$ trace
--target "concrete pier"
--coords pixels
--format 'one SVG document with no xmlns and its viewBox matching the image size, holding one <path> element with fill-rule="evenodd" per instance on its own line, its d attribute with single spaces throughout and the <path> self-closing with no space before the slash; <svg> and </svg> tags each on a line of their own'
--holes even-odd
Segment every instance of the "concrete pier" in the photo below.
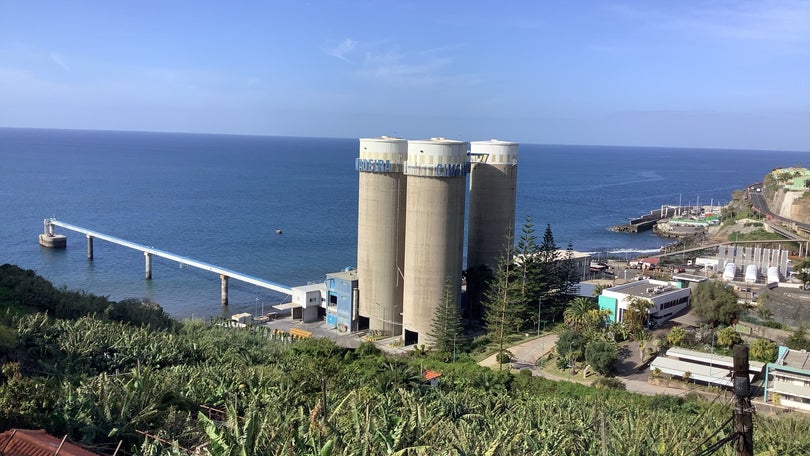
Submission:
<svg viewBox="0 0 810 456">
<path fill-rule="evenodd" d="M 66 248 L 67 242 L 66 236 L 57 234 L 52 235 L 44 234 L 39 234 L 39 244 L 44 247 L 51 248 L 55 248 L 62 249 Z"/>
<path fill-rule="evenodd" d="M 39 244 L 44 247 L 51 248 L 58 248 L 62 249 L 66 248 L 67 240 L 66 236 L 54 233 L 53 224 L 49 222 L 52 219 L 44 219 L 43 225 L 44 227 L 43 233 L 38 236 Z"/>
</svg>

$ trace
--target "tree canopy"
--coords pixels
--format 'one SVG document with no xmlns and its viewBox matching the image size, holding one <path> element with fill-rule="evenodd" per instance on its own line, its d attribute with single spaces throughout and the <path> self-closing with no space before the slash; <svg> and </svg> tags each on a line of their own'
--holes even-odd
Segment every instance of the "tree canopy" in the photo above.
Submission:
<svg viewBox="0 0 810 456">
<path fill-rule="evenodd" d="M 461 321 L 460 310 L 454 298 L 455 294 L 453 293 L 451 280 L 448 277 L 445 282 L 442 299 L 435 308 L 434 315 L 429 335 L 433 340 L 433 346 L 436 350 L 444 352 L 455 352 L 457 348 L 462 346 L 462 335 L 463 330 Z"/>
<path fill-rule="evenodd" d="M 511 253 L 511 249 L 501 255 L 495 269 L 493 281 L 488 288 L 485 298 L 486 310 L 485 314 L 487 331 L 498 347 L 498 353 L 503 353 L 507 336 L 520 328 L 523 323 L 520 294 L 520 283 L 513 274 L 513 267 L 509 253 Z"/>
<path fill-rule="evenodd" d="M 722 324 L 729 324 L 744 307 L 738 300 L 731 287 L 719 282 L 713 281 L 705 281 L 698 284 L 693 290 L 691 297 L 691 304 L 696 314 L 704 321 L 713 325 Z"/>
<path fill-rule="evenodd" d="M 608 375 L 612 373 L 615 367 L 615 364 L 618 358 L 618 350 L 616 344 L 605 340 L 595 340 L 588 343 L 585 349 L 585 360 L 588 365 L 602 375 Z"/>
</svg>

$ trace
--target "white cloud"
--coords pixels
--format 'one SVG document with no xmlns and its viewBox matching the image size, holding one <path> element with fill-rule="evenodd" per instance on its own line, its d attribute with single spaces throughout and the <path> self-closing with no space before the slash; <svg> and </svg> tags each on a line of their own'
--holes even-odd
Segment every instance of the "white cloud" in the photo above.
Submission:
<svg viewBox="0 0 810 456">
<path fill-rule="evenodd" d="M 446 46 L 414 52 L 400 52 L 396 50 L 382 50 L 372 49 L 366 52 L 360 76 L 393 85 L 415 87 L 432 87 L 449 84 L 464 85 L 471 85 L 479 82 L 476 76 L 467 73 L 453 65 L 454 60 L 447 51 L 455 49 L 459 46 Z"/>
<path fill-rule="evenodd" d="M 64 60 L 60 55 L 54 52 L 50 52 L 49 56 L 51 60 L 52 61 L 66 71 L 70 71 L 70 68 Z"/>
<path fill-rule="evenodd" d="M 810 41 L 810 0 L 727 0 L 704 2 L 679 2 L 671 4 L 676 6 L 670 9 L 653 9 L 627 4 L 613 4 L 606 9 L 620 16 L 657 27 L 692 36 L 697 35 L 733 40 L 780 42 L 794 43 Z"/>
<path fill-rule="evenodd" d="M 348 62 L 347 54 L 351 53 L 354 50 L 358 43 L 359 42 L 350 38 L 346 38 L 340 43 L 336 46 L 327 51 L 329 55 Z"/>
<path fill-rule="evenodd" d="M 717 36 L 722 38 L 761 41 L 801 42 L 810 39 L 810 2 L 806 1 L 773 1 L 742 2 L 729 4 L 727 8 L 709 8 L 697 9 L 687 16 L 670 20 L 669 27 Z"/>
</svg>

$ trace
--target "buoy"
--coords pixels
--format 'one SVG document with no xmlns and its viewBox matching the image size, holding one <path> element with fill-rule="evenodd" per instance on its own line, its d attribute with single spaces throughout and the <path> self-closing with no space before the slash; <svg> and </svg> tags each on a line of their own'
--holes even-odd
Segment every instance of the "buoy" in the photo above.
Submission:
<svg viewBox="0 0 810 456">
<path fill-rule="evenodd" d="M 282 230 L 281 229 L 277 229 L 275 230 L 276 234 L 280 234 L 278 235 L 282 234 Z"/>
</svg>

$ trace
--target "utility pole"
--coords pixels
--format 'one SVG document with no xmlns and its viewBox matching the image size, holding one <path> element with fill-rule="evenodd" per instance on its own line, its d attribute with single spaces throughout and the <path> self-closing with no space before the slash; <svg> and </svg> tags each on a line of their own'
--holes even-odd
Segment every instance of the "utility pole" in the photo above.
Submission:
<svg viewBox="0 0 810 456">
<path fill-rule="evenodd" d="M 542 298 L 538 298 L 538 321 L 537 332 L 538 338 L 540 335 L 540 324 L 541 312 L 541 308 Z"/>
<path fill-rule="evenodd" d="M 742 344 L 738 344 L 733 347 L 733 367 L 734 393 L 735 397 L 733 414 L 734 430 L 736 436 L 733 441 L 737 456 L 753 456 L 753 436 L 752 407 L 750 395 L 749 364 L 749 349 L 747 345 Z"/>
</svg>

